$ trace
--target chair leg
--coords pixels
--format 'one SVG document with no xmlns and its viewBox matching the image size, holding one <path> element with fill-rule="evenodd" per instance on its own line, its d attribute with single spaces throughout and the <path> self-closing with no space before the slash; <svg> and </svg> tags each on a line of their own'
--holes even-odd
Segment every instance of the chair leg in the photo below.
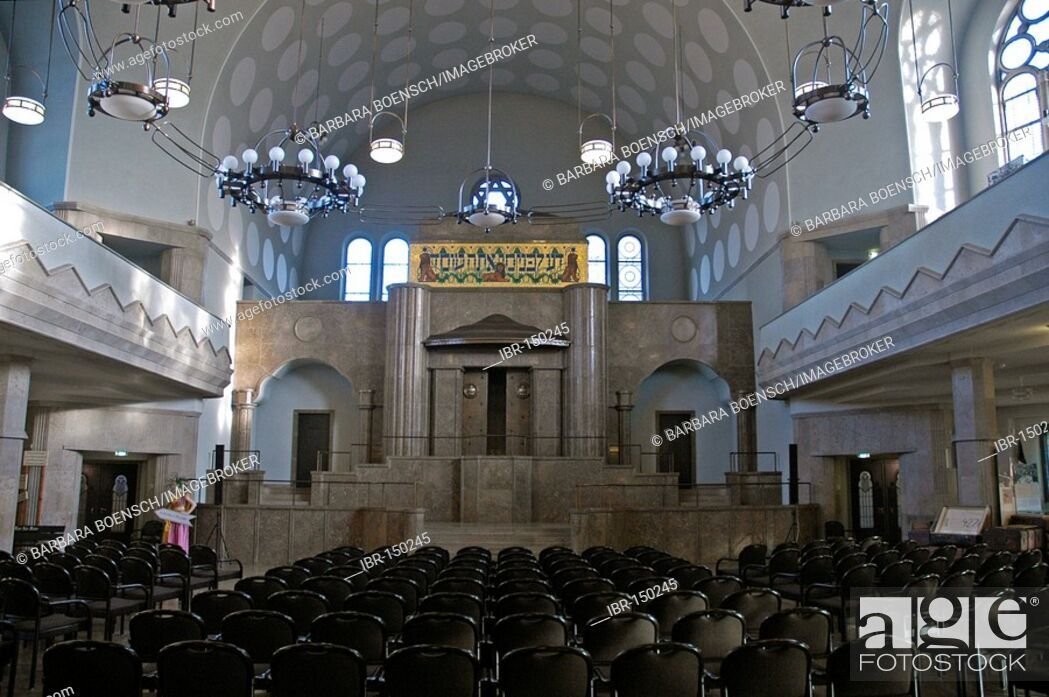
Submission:
<svg viewBox="0 0 1049 697">
<path fill-rule="evenodd" d="M 29 687 L 31 691 L 35 685 L 36 666 L 37 662 L 38 654 L 39 637 L 34 635 L 30 671 L 30 682 Z"/>
</svg>

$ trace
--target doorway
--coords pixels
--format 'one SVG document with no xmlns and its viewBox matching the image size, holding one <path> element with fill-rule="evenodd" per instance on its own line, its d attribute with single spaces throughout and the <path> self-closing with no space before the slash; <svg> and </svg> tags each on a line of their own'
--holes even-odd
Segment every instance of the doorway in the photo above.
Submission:
<svg viewBox="0 0 1049 697">
<path fill-rule="evenodd" d="M 462 409 L 462 454 L 467 455 L 483 455 L 498 456 L 531 454 L 531 428 L 532 411 L 530 370 L 517 368 L 491 368 L 486 370 L 465 369 L 463 379 L 464 383 Z"/>
<path fill-rule="evenodd" d="M 319 451 L 331 451 L 331 425 L 333 412 L 329 411 L 295 411 L 294 415 L 295 423 L 294 427 L 295 441 L 294 451 L 295 455 L 295 485 L 301 487 L 310 487 L 310 477 L 317 464 Z"/>
<path fill-rule="evenodd" d="M 93 530 L 97 530 L 95 522 L 103 519 L 115 511 L 122 510 L 139 501 L 137 494 L 137 479 L 139 462 L 117 461 L 115 462 L 84 462 L 82 468 L 79 526 L 89 526 Z M 126 542 L 130 541 L 130 536 L 134 526 L 133 522 L 122 522 L 104 530 L 99 537 L 116 539 Z"/>
<path fill-rule="evenodd" d="M 695 482 L 694 472 L 695 468 L 695 432 L 690 430 L 685 437 L 678 437 L 671 441 L 665 437 L 659 447 L 658 456 L 658 471 L 666 473 L 677 472 L 678 476 L 679 486 L 684 487 L 692 486 Z M 657 412 L 658 428 L 658 433 L 665 434 L 667 430 L 674 431 L 683 423 L 691 421 L 695 412 Z"/>
<path fill-rule="evenodd" d="M 857 538 L 867 537 L 876 535 L 891 543 L 899 542 L 901 538 L 899 515 L 898 491 L 900 470 L 898 458 L 881 458 L 879 459 L 851 459 L 849 463 L 852 521 L 853 536 Z"/>
</svg>

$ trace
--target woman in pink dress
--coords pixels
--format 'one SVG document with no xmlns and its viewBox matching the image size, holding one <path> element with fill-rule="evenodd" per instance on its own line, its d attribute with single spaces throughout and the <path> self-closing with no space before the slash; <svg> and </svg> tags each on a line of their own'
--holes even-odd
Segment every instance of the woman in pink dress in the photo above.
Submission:
<svg viewBox="0 0 1049 697">
<path fill-rule="evenodd" d="M 165 521 L 162 542 L 179 545 L 187 554 L 189 550 L 189 525 Z M 191 514 L 197 506 L 188 493 L 178 499 L 173 500 L 167 507 L 181 513 Z M 184 489 L 184 479 L 176 480 L 176 486 Z"/>
</svg>

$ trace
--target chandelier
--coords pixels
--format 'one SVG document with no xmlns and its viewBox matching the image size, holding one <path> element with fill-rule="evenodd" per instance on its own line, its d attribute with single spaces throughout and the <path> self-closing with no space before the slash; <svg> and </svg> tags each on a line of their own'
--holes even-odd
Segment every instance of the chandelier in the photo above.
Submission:
<svg viewBox="0 0 1049 697">
<path fill-rule="evenodd" d="M 830 12 L 831 6 L 839 4 L 844 0 L 744 0 L 744 11 L 749 12 L 753 11 L 753 6 L 759 1 L 768 4 L 780 6 L 783 19 L 789 18 L 789 12 L 791 8 L 800 8 L 814 6 L 820 6 L 825 8 L 825 12 Z"/>
<path fill-rule="evenodd" d="M 106 46 L 95 32 L 90 0 L 57 0 L 61 5 L 57 20 L 59 32 L 70 58 L 78 72 L 91 85 L 88 89 L 88 115 L 92 116 L 101 113 L 117 119 L 141 123 L 148 129 L 172 110 L 189 104 L 190 83 L 193 67 L 193 48 L 189 59 L 188 74 L 185 80 L 172 75 L 169 51 L 159 40 L 160 26 L 160 5 L 168 6 L 170 15 L 174 16 L 174 5 L 197 0 L 143 0 L 131 3 L 121 2 L 124 12 L 135 11 L 132 31 L 120 33 Z M 139 29 L 142 7 L 157 6 L 156 31 L 153 38 L 141 34 Z M 213 12 L 215 0 L 202 0 Z M 149 60 L 134 60 L 143 56 L 152 56 Z"/>
<path fill-rule="evenodd" d="M 240 159 L 232 155 L 226 156 L 214 171 L 220 199 L 229 197 L 234 208 L 238 204 L 247 206 L 252 214 L 263 209 L 270 224 L 284 226 L 303 225 L 316 216 L 326 217 L 333 211 L 345 213 L 358 206 L 367 180 L 354 164 L 345 164 L 339 177 L 340 159 L 334 155 L 324 156 L 315 137 L 297 125 L 298 111 L 296 106 L 291 127 L 268 132 L 254 146 L 244 151 Z M 305 0 L 301 2 L 299 17 L 298 67 L 301 72 L 303 47 L 302 32 Z M 297 164 L 285 164 L 287 151 L 294 143 L 301 147 L 297 155 Z M 268 165 L 259 165 L 260 153 L 266 143 L 272 144 L 267 151 Z M 241 160 L 245 166 L 240 170 Z"/>
<path fill-rule="evenodd" d="M 216 8 L 216 0 L 113 0 L 122 5 L 122 11 L 126 13 L 129 12 L 132 5 L 142 5 L 147 4 L 157 6 L 164 6 L 168 8 L 168 13 L 169 17 L 175 17 L 177 6 L 199 1 L 206 6 L 209 12 L 215 12 Z"/>
<path fill-rule="evenodd" d="M 241 156 L 245 167 L 240 171 L 240 160 L 232 155 L 226 156 L 216 171 L 216 181 L 220 198 L 230 197 L 232 207 L 245 204 L 253 214 L 261 208 L 272 225 L 295 226 L 304 224 L 317 215 L 327 216 L 333 211 L 345 212 L 359 204 L 366 180 L 354 164 L 346 164 L 339 178 L 340 159 L 333 155 L 323 157 L 316 139 L 293 124 L 290 128 L 272 131 L 261 138 L 254 148 L 246 149 Z M 298 165 L 285 165 L 286 146 L 293 143 L 307 146 L 298 151 Z M 258 165 L 260 150 L 266 141 L 277 141 L 268 151 L 268 165 Z"/>
<path fill-rule="evenodd" d="M 888 3 L 884 2 L 879 6 L 877 0 L 859 0 L 862 6 L 859 35 L 854 43 L 850 45 L 838 35 L 831 35 L 828 25 L 831 7 L 827 6 L 823 14 L 823 37 L 802 47 L 794 58 L 792 66 L 793 113 L 800 121 L 817 129 L 821 124 L 844 121 L 861 114 L 865 120 L 871 117 L 871 103 L 869 86 L 884 54 L 888 38 Z"/>
<path fill-rule="evenodd" d="M 483 228 L 487 234 L 492 228 L 508 222 L 516 223 L 521 214 L 520 209 L 520 194 L 517 185 L 509 175 L 492 166 L 492 104 L 494 63 L 489 65 L 487 128 L 487 153 L 485 166 L 470 173 L 463 181 L 459 190 L 458 208 L 456 216 L 459 223 L 466 222 Z M 495 40 L 494 1 L 490 5 L 490 26 L 489 49 L 494 49 Z M 478 178 L 471 183 L 471 178 L 479 174 Z"/>
</svg>

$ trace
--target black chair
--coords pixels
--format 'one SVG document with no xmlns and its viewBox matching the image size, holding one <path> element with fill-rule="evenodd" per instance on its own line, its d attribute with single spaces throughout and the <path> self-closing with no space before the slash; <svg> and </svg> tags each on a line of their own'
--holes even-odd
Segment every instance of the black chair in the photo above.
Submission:
<svg viewBox="0 0 1049 697">
<path fill-rule="evenodd" d="M 857 603 L 854 590 L 874 588 L 876 584 L 877 568 L 871 564 L 862 564 L 846 570 L 837 584 L 815 584 L 809 588 L 803 599 L 802 604 L 825 609 L 838 619 L 840 633 L 843 640 L 846 636 L 848 620 L 852 615 Z"/>
<path fill-rule="evenodd" d="M 297 589 L 305 579 L 309 577 L 310 573 L 307 569 L 297 566 L 281 566 L 269 569 L 265 572 L 265 576 L 277 578 L 283 580 L 287 585 L 289 589 Z"/>
<path fill-rule="evenodd" d="M 585 595 L 577 599 L 570 609 L 570 616 L 576 626 L 578 635 L 582 633 L 582 629 L 592 620 L 610 616 L 609 606 L 614 605 L 618 607 L 623 607 L 622 600 L 632 604 L 633 600 L 627 594 L 617 591 L 605 591 Z"/>
<path fill-rule="evenodd" d="M 0 621 L 0 685 L 5 671 L 9 666 L 10 668 L 7 697 L 14 697 L 14 690 L 18 659 L 18 647 L 17 634 L 13 623 L 5 621 Z"/>
<path fill-rule="evenodd" d="M 893 562 L 881 570 L 878 579 L 878 587 L 886 590 L 900 589 L 909 583 L 913 577 L 913 570 L 914 562 L 907 559 Z"/>
<path fill-rule="evenodd" d="M 1049 565 L 1043 562 L 1040 562 L 1029 566 L 1021 570 L 1014 569 L 1014 574 L 1013 587 L 1017 589 L 1036 589 L 1041 588 L 1046 585 L 1047 577 L 1049 573 Z"/>
<path fill-rule="evenodd" d="M 654 618 L 650 615 L 634 612 L 626 612 L 612 617 L 593 620 L 583 628 L 581 645 L 588 651 L 594 662 L 595 670 L 602 679 L 607 680 L 607 669 L 615 658 L 628 649 L 658 642 L 659 628 Z"/>
<path fill-rule="evenodd" d="M 178 600 L 184 597 L 186 588 L 157 585 L 165 579 L 175 579 L 180 577 L 173 574 L 168 576 L 158 575 L 156 569 L 158 568 L 155 555 L 152 560 L 131 554 L 137 550 L 130 550 L 128 555 L 123 558 L 119 564 L 121 580 L 125 583 L 140 585 L 147 590 L 146 605 L 151 608 L 170 600 Z"/>
<path fill-rule="evenodd" d="M 865 651 L 862 640 L 841 645 L 831 653 L 827 665 L 827 675 L 835 697 L 907 697 L 914 694 L 915 678 L 912 668 L 914 661 L 902 656 L 891 664 L 891 669 L 885 670 L 869 663 L 862 665 L 859 659 L 859 654 Z M 864 672 L 869 676 L 864 679 Z"/>
<path fill-rule="evenodd" d="M 37 661 L 40 640 L 48 640 L 61 635 L 74 640 L 81 630 L 86 631 L 87 639 L 91 640 L 92 616 L 88 602 L 82 599 L 45 600 L 31 582 L 22 579 L 9 577 L 0 580 L 0 620 L 9 620 L 19 641 L 32 641 L 33 648 L 30 663 L 30 689 L 34 688 Z M 73 615 L 59 614 L 55 610 L 75 612 Z M 12 666 L 12 681 L 14 671 Z"/>
<path fill-rule="evenodd" d="M 492 615 L 498 619 L 512 614 L 527 613 L 532 613 L 556 615 L 560 614 L 560 606 L 558 600 L 552 595 L 545 593 L 512 593 L 499 598 L 492 607 Z"/>
<path fill-rule="evenodd" d="M 944 562 L 944 570 L 939 573 L 940 576 L 966 571 L 971 571 L 976 572 L 982 564 L 983 560 L 981 556 L 977 554 L 969 553 L 949 564 L 946 559 L 935 557 L 929 560 L 931 562 L 941 560 Z M 929 570 L 928 573 L 934 573 L 936 570 Z"/>
<path fill-rule="evenodd" d="M 744 547 L 735 558 L 727 557 L 719 559 L 714 567 L 717 575 L 723 575 L 739 576 L 744 568 L 755 565 L 760 566 L 764 565 L 768 552 L 766 544 L 751 544 Z"/>
<path fill-rule="evenodd" d="M 932 574 L 942 577 L 948 574 L 948 569 L 961 570 L 965 570 L 969 568 L 966 561 L 970 557 L 964 557 L 955 562 L 953 566 L 948 563 L 948 560 L 942 557 L 934 557 L 923 562 L 914 569 L 914 576 L 924 576 Z M 972 570 L 978 567 L 978 559 L 975 559 L 976 563 L 972 566 Z"/>
<path fill-rule="evenodd" d="M 741 576 L 746 586 L 769 587 L 774 576 L 785 574 L 797 573 L 799 569 L 800 550 L 792 548 L 785 548 L 777 551 L 772 554 L 766 563 L 749 565 L 742 568 Z"/>
<path fill-rule="evenodd" d="M 185 609 L 189 607 L 191 593 L 196 590 L 215 587 L 214 574 L 206 568 L 195 568 L 189 557 L 181 548 L 172 549 L 162 547 L 158 555 L 160 562 L 160 573 L 162 578 L 158 585 L 182 588 L 184 593 L 181 606 Z"/>
<path fill-rule="evenodd" d="M 840 538 L 844 538 L 846 533 L 845 525 L 839 521 L 833 520 L 829 520 L 824 523 L 824 536 L 829 539 Z"/>
<path fill-rule="evenodd" d="M 484 605 L 482 601 L 474 596 L 468 594 L 454 593 L 433 593 L 421 599 L 418 608 L 418 613 L 456 613 L 470 618 L 477 627 L 481 627 L 484 619 Z"/>
<path fill-rule="evenodd" d="M 270 610 L 245 610 L 230 614 L 223 619 L 221 641 L 236 646 L 245 651 L 253 664 L 268 664 L 276 650 L 296 642 L 296 633 L 294 621 L 284 614 Z"/>
<path fill-rule="evenodd" d="M 303 637 L 307 635 L 313 621 L 318 617 L 333 610 L 325 597 L 319 593 L 306 590 L 288 590 L 279 592 L 269 597 L 267 604 L 267 608 L 288 616 L 294 621 L 297 636 Z"/>
<path fill-rule="evenodd" d="M 434 646 L 458 648 L 468 651 L 473 655 L 478 655 L 479 630 L 476 624 L 468 616 L 452 613 L 420 613 L 410 617 L 405 621 L 401 634 L 401 643 L 406 646 Z"/>
<path fill-rule="evenodd" d="M 193 596 L 191 600 L 191 609 L 194 614 L 204 621 L 207 637 L 220 634 L 223 619 L 228 615 L 238 611 L 254 609 L 255 605 L 250 595 L 242 591 L 218 589 L 206 591 Z"/>
<path fill-rule="evenodd" d="M 310 641 L 340 645 L 355 650 L 364 660 L 368 666 L 370 676 L 376 674 L 386 657 L 386 631 L 381 619 L 373 615 L 349 611 L 340 611 L 323 615 L 314 620 L 310 632 Z"/>
<path fill-rule="evenodd" d="M 215 641 L 184 641 L 162 648 L 158 660 L 158 688 L 157 697 L 252 697 L 253 668 L 251 659 L 244 650 L 228 643 Z"/>
<path fill-rule="evenodd" d="M 8 578 L 15 578 L 29 582 L 33 582 L 32 570 L 27 566 L 10 559 L 0 561 L 0 580 Z"/>
<path fill-rule="evenodd" d="M 274 653 L 271 663 L 269 694 L 274 697 L 364 697 L 366 688 L 367 668 L 365 661 L 357 652 L 344 646 L 324 643 L 305 643 L 283 647 Z"/>
<path fill-rule="evenodd" d="M 108 642 L 78 640 L 59 643 L 46 650 L 43 657 L 43 695 L 54 695 L 71 693 L 77 697 L 140 697 L 142 689 L 142 662 L 135 652 L 125 646 Z"/>
<path fill-rule="evenodd" d="M 180 610 L 157 609 L 139 612 L 132 616 L 128 626 L 130 647 L 146 666 L 142 668 L 143 674 L 143 686 L 155 690 L 157 676 L 154 668 L 147 665 L 157 663 L 160 650 L 166 646 L 183 641 L 204 640 L 207 636 L 204 621 L 192 613 Z"/>
<path fill-rule="evenodd" d="M 495 599 L 511 593 L 530 592 L 551 593 L 552 590 L 549 583 L 541 580 L 519 580 L 505 581 L 494 588 L 492 593 Z M 443 581 L 438 581 L 434 586 L 440 585 Z"/>
<path fill-rule="evenodd" d="M 32 568 L 33 582 L 42 595 L 49 599 L 57 599 L 70 598 L 75 595 L 75 587 L 72 573 L 62 566 L 48 561 L 42 561 L 35 564 Z"/>
<path fill-rule="evenodd" d="M 743 589 L 744 585 L 740 578 L 733 576 L 723 576 L 719 575 L 701 580 L 694 585 L 693 589 L 701 592 L 707 597 L 711 607 L 716 608 L 720 606 L 724 599 L 730 595 Z"/>
<path fill-rule="evenodd" d="M 1041 549 L 1032 549 L 1023 552 L 1017 556 L 1012 565 L 1017 574 L 1031 567 L 1043 562 L 1043 554 Z"/>
<path fill-rule="evenodd" d="M 306 579 L 300 586 L 300 590 L 312 591 L 324 596 L 331 608 L 341 608 L 346 598 L 355 591 L 354 585 L 343 577 L 339 577 L 331 575 L 321 575 Z"/>
<path fill-rule="evenodd" d="M 368 582 L 366 589 L 371 590 L 394 593 L 404 600 L 406 610 L 410 615 L 417 610 L 418 600 L 422 594 L 421 589 L 415 581 L 405 578 L 382 576 Z"/>
<path fill-rule="evenodd" d="M 560 589 L 559 596 L 564 603 L 566 607 L 572 607 L 577 599 L 590 593 L 609 592 L 617 590 L 614 584 L 607 579 L 589 577 L 591 578 L 578 578 L 568 582 Z"/>
<path fill-rule="evenodd" d="M 809 587 L 817 583 L 829 583 L 834 581 L 834 570 L 833 557 L 828 554 L 814 554 L 802 562 L 797 573 L 784 573 L 773 575 L 770 579 L 770 586 L 784 597 L 799 602 Z"/>
<path fill-rule="evenodd" d="M 268 598 L 275 593 L 289 589 L 288 581 L 275 576 L 254 576 L 241 579 L 235 584 L 234 589 L 248 594 L 252 599 L 255 608 L 265 608 Z"/>
<path fill-rule="evenodd" d="M 725 598 L 720 607 L 724 609 L 736 611 L 743 616 L 746 622 L 748 633 L 756 636 L 763 622 L 770 616 L 780 611 L 782 604 L 782 597 L 776 592 L 768 589 L 748 588 L 736 592 Z"/>
<path fill-rule="evenodd" d="M 478 662 L 472 654 L 461 649 L 429 646 L 410 646 L 395 651 L 387 658 L 385 674 L 385 697 L 476 697 L 479 674 Z"/>
<path fill-rule="evenodd" d="M 100 617 L 104 619 L 104 637 L 106 641 L 112 640 L 116 618 L 123 619 L 133 613 L 146 608 L 150 597 L 148 589 L 141 584 L 116 584 L 112 578 L 100 569 L 92 566 L 82 565 L 75 568 L 74 575 L 78 597 L 87 600 L 93 617 Z"/>
<path fill-rule="evenodd" d="M 685 564 L 669 569 L 666 574 L 677 580 L 682 588 L 692 588 L 701 580 L 712 577 L 714 575 L 709 567 L 702 565 L 697 565 Z"/>
<path fill-rule="evenodd" d="M 621 654 L 612 662 L 610 682 L 617 697 L 650 697 L 655 694 L 664 697 L 696 697 L 702 693 L 703 662 L 699 651 L 694 647 L 684 643 L 663 643 L 636 647 Z"/>
<path fill-rule="evenodd" d="M 593 672 L 592 660 L 586 651 L 575 647 L 531 647 L 517 649 L 506 654 L 500 661 L 499 685 L 503 694 L 507 697 L 589 697 Z"/>
<path fill-rule="evenodd" d="M 400 633 L 407 615 L 403 599 L 396 594 L 383 591 L 367 590 L 350 595 L 343 603 L 343 610 L 359 612 L 373 615 L 381 619 L 388 635 L 392 637 Z"/>
<path fill-rule="evenodd" d="M 746 642 L 746 622 L 742 615 L 734 611 L 719 609 L 714 609 L 694 613 L 682 618 L 675 624 L 671 634 L 673 642 L 681 642 L 697 647 L 703 658 L 704 682 L 712 687 L 720 684 L 721 664 L 727 655 Z"/>
<path fill-rule="evenodd" d="M 640 610 L 653 616 L 658 623 L 661 637 L 668 640 L 671 635 L 673 626 L 681 618 L 692 613 L 709 609 L 709 599 L 699 591 L 678 590 L 663 594 L 648 602 L 641 605 Z"/>
<path fill-rule="evenodd" d="M 799 642 L 788 640 L 767 640 L 745 645 L 734 650 L 723 661 L 721 667 L 721 681 L 729 697 L 808 697 L 810 690 L 811 659 L 805 646 Z"/>
<path fill-rule="evenodd" d="M 220 582 L 228 580 L 238 580 L 243 578 L 243 565 L 238 559 L 219 559 L 216 551 L 207 545 L 190 545 L 189 556 L 193 566 L 199 573 L 211 573 L 213 578 L 212 587 L 216 589 Z"/>
<path fill-rule="evenodd" d="M 139 530 L 132 534 L 135 539 L 154 544 L 159 544 L 163 534 L 164 524 L 158 520 L 149 520 Z"/>
<path fill-rule="evenodd" d="M 315 576 L 324 574 L 330 568 L 335 564 L 330 560 L 319 557 L 311 557 L 298 560 L 294 562 L 293 566 L 300 567 L 307 570 L 310 576 Z"/>
<path fill-rule="evenodd" d="M 492 642 L 497 656 L 502 656 L 518 648 L 549 646 L 568 646 L 569 631 L 566 621 L 562 618 L 551 615 L 535 614 L 517 614 L 504 617 L 497 621 L 492 629 Z"/>
<path fill-rule="evenodd" d="M 803 643 L 807 648 L 815 668 L 824 670 L 830 653 L 833 630 L 833 619 L 827 611 L 814 608 L 799 607 L 780 611 L 770 616 L 762 623 L 759 633 L 759 640 L 790 639 Z"/>
</svg>

